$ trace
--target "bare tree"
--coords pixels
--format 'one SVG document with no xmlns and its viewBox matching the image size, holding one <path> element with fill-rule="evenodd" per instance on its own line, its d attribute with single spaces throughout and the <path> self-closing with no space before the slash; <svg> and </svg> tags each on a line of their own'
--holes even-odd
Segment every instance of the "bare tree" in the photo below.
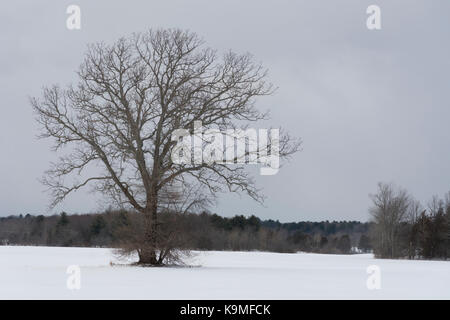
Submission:
<svg viewBox="0 0 450 320">
<path fill-rule="evenodd" d="M 418 238 L 419 232 L 417 224 L 421 216 L 425 214 L 425 210 L 420 202 L 412 197 L 411 196 L 407 212 L 407 219 L 406 217 L 408 228 L 407 232 L 408 234 L 408 255 L 409 259 L 413 259 L 417 256 Z"/>
<path fill-rule="evenodd" d="M 65 89 L 55 86 L 44 88 L 42 99 L 32 98 L 31 102 L 43 131 L 41 138 L 53 138 L 55 152 L 70 146 L 69 153 L 60 157 L 59 162 L 52 164 L 43 181 L 51 190 L 53 198 L 52 206 L 59 203 L 71 193 L 90 184 L 95 190 L 108 195 L 122 206 L 128 206 L 143 214 L 145 235 L 137 249 L 140 263 L 153 265 L 162 264 L 167 255 L 161 250 L 160 223 L 157 215 L 167 203 L 182 205 L 187 209 L 205 202 L 207 193 L 212 196 L 221 191 L 243 192 L 259 202 L 263 199 L 251 177 L 242 164 L 229 165 L 221 161 L 211 162 L 175 164 L 171 156 L 177 141 L 172 138 L 176 130 L 183 129 L 193 133 L 195 123 L 200 120 L 204 128 L 218 128 L 222 130 L 234 128 L 246 128 L 241 124 L 267 119 L 267 113 L 259 111 L 255 106 L 255 98 L 272 94 L 275 90 L 267 80 L 267 71 L 248 54 L 241 55 L 230 52 L 220 57 L 195 34 L 187 31 L 169 29 L 152 31 L 121 39 L 112 45 L 100 43 L 89 46 L 84 60 L 77 73 L 80 82 Z M 279 139 L 280 157 L 287 157 L 299 149 L 300 142 L 283 133 Z M 200 199 L 186 196 L 192 188 L 202 188 Z"/>
<path fill-rule="evenodd" d="M 399 233 L 402 222 L 405 222 L 408 216 L 408 209 L 410 204 L 410 200 L 407 191 L 401 188 L 396 188 L 393 184 L 379 183 L 378 186 L 378 192 L 370 196 L 374 205 L 369 210 L 375 223 L 375 244 L 381 257 L 388 257 L 392 258 L 396 256 L 399 245 Z"/>
<path fill-rule="evenodd" d="M 410 197 L 410 202 L 408 208 L 408 221 L 411 225 L 412 224 L 416 223 L 419 218 L 421 214 L 424 210 L 422 205 L 421 202 L 415 199 Z"/>
<path fill-rule="evenodd" d="M 444 206 L 444 201 L 437 196 L 438 195 L 433 195 L 431 200 L 428 202 L 427 207 L 428 205 L 428 210 L 431 216 L 436 216 L 440 210 L 443 210 Z"/>
</svg>

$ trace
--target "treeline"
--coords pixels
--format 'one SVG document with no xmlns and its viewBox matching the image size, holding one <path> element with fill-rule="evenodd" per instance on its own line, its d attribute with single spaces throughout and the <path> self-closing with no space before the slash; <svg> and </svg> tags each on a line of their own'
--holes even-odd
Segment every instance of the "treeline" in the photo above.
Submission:
<svg viewBox="0 0 450 320">
<path fill-rule="evenodd" d="M 371 246 L 368 236 L 369 224 L 355 221 L 338 221 L 283 223 L 272 220 L 261 220 L 254 216 L 246 217 L 242 215 L 227 218 L 205 212 L 198 214 L 191 213 L 182 215 L 166 212 L 161 215 L 162 230 L 176 234 L 180 240 L 177 245 L 185 249 L 212 250 L 227 250 L 244 251 L 255 250 L 279 252 L 298 252 L 296 251 L 348 254 L 356 251 L 355 247 L 364 252 L 371 251 Z M 83 247 L 121 247 L 129 234 L 139 234 L 142 224 L 142 216 L 138 213 L 121 210 L 107 210 L 106 212 L 97 214 L 69 215 L 63 212 L 59 215 L 49 216 L 36 216 L 28 215 L 12 216 L 0 218 L 0 241 L 4 245 L 78 246 Z"/>
<path fill-rule="evenodd" d="M 411 196 L 405 189 L 399 188 L 391 184 L 380 183 L 376 194 L 371 196 L 373 203 L 371 210 L 374 222 L 370 233 L 375 255 L 382 258 L 436 259 L 448 259 L 450 255 L 450 192 L 445 195 L 444 200 L 435 195 L 425 207 Z"/>
</svg>

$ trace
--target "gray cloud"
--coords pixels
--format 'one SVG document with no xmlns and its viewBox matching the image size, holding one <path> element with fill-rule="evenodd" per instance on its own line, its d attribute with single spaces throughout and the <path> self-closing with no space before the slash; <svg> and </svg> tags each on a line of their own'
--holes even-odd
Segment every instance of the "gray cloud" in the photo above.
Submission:
<svg viewBox="0 0 450 320">
<path fill-rule="evenodd" d="M 209 45 L 220 50 L 250 52 L 270 70 L 270 78 L 280 88 L 275 95 L 260 101 L 261 107 L 273 110 L 270 125 L 281 125 L 304 140 L 304 150 L 297 155 L 274 176 L 256 178 L 268 198 L 264 208 L 243 197 L 224 195 L 214 211 L 225 215 L 250 214 L 287 221 L 294 220 L 350 219 L 367 220 L 368 194 L 374 190 L 378 181 L 393 181 L 407 188 L 422 201 L 449 190 L 450 130 L 449 62 L 450 4 L 446 1 L 375 1 L 382 9 L 382 31 L 368 31 L 365 25 L 366 9 L 372 1 L 213 1 L 130 1 L 112 4 L 108 1 L 29 1 L 3 3 L 0 15 L 0 85 L 2 116 L 0 120 L 0 148 L 2 155 L 0 162 L 0 215 L 24 213 L 45 213 L 48 197 L 37 180 L 57 155 L 49 150 L 49 142 L 35 139 L 38 132 L 27 96 L 39 95 L 42 86 L 57 83 L 64 85 L 73 81 L 87 43 L 98 41 L 109 42 L 133 32 L 159 27 L 187 28 L 203 36 Z M 97 198 L 82 192 L 68 199 L 58 210 L 63 208 L 70 212 L 86 212 L 98 209 Z M 66 9 L 69 4 L 79 4 L 82 11 L 82 31 L 70 31 L 65 28 Z"/>
</svg>

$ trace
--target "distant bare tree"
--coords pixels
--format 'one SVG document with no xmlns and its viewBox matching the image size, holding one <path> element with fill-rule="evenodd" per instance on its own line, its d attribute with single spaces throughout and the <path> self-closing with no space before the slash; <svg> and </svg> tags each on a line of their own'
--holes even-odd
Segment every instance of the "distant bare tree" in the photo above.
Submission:
<svg viewBox="0 0 450 320">
<path fill-rule="evenodd" d="M 413 198 L 410 198 L 410 202 L 408 208 L 408 220 L 410 224 L 414 224 L 419 218 L 421 214 L 424 210 L 422 204 L 417 200 Z"/>
<path fill-rule="evenodd" d="M 431 216 L 436 216 L 440 210 L 442 210 L 444 207 L 444 201 L 437 196 L 438 195 L 433 195 L 432 199 L 428 202 L 427 207 L 428 205 L 428 210 Z"/>
<path fill-rule="evenodd" d="M 413 259 L 416 257 L 417 253 L 418 240 L 419 232 L 417 224 L 423 214 L 425 214 L 425 211 L 421 203 L 417 200 L 411 197 L 409 203 L 407 216 L 408 230 L 408 255 L 409 259 Z"/>
<path fill-rule="evenodd" d="M 447 257 L 450 257 L 450 191 L 445 194 L 445 213 L 447 229 L 446 239 L 447 249 Z"/>
<path fill-rule="evenodd" d="M 379 255 L 382 257 L 388 257 L 392 258 L 396 256 L 399 243 L 399 233 L 401 225 L 407 218 L 410 201 L 407 191 L 401 188 L 396 188 L 393 184 L 379 183 L 378 186 L 378 192 L 370 196 L 374 205 L 369 210 L 375 223 L 375 241 L 374 245 L 378 248 Z"/>
<path fill-rule="evenodd" d="M 229 165 L 220 162 L 175 164 L 171 156 L 176 141 L 172 140 L 175 130 L 184 129 L 192 133 L 195 121 L 201 121 L 204 128 L 232 129 L 246 126 L 239 124 L 267 119 L 267 114 L 255 108 L 255 98 L 272 94 L 274 90 L 271 84 L 267 82 L 267 71 L 259 64 L 255 63 L 249 54 L 241 55 L 229 52 L 221 58 L 194 33 L 173 29 L 152 31 L 121 39 L 109 46 L 101 43 L 89 46 L 86 56 L 78 72 L 79 82 L 65 89 L 55 86 L 45 88 L 41 99 L 32 98 L 31 103 L 43 128 L 42 138 L 52 138 L 55 143 L 53 150 L 58 151 L 67 146 L 71 147 L 70 154 L 62 156 L 47 172 L 44 182 L 52 192 L 54 205 L 65 199 L 68 194 L 88 185 L 92 185 L 96 191 L 109 195 L 122 206 L 129 206 L 142 213 L 144 218 L 144 235 L 137 250 L 141 264 L 161 265 L 168 254 L 160 248 L 166 241 L 161 233 L 159 213 L 163 207 L 174 206 L 190 209 L 207 201 L 207 194 L 213 195 L 220 191 L 243 192 L 259 202 L 263 198 L 242 164 Z M 281 157 L 289 156 L 299 149 L 300 142 L 283 133 L 279 139 Z M 192 197 L 192 188 L 203 191 L 195 193 L 200 197 Z M 66 183 L 69 177 L 75 178 L 72 184 Z"/>
</svg>

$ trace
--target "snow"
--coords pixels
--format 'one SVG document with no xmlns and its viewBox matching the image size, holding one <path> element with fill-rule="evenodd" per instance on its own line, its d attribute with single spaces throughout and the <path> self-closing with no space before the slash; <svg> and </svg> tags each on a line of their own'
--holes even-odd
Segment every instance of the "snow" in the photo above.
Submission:
<svg viewBox="0 0 450 320">
<path fill-rule="evenodd" d="M 369 254 L 345 255 L 329 255 L 304 253 L 288 254 L 257 252 L 196 252 L 189 262 L 192 267 L 178 267 L 146 268 L 128 265 L 116 258 L 110 249 L 87 248 L 31 247 L 0 246 L 0 299 L 7 299 L 450 299 L 450 262 L 442 261 L 376 260 Z M 72 275 L 65 273 L 70 265 L 78 265 L 81 271 L 80 290 L 70 290 L 67 286 L 67 279 Z M 366 284 L 368 278 L 367 267 L 377 265 L 380 269 L 381 289 L 369 290 Z M 110 261 L 122 265 L 110 265 Z"/>
</svg>

